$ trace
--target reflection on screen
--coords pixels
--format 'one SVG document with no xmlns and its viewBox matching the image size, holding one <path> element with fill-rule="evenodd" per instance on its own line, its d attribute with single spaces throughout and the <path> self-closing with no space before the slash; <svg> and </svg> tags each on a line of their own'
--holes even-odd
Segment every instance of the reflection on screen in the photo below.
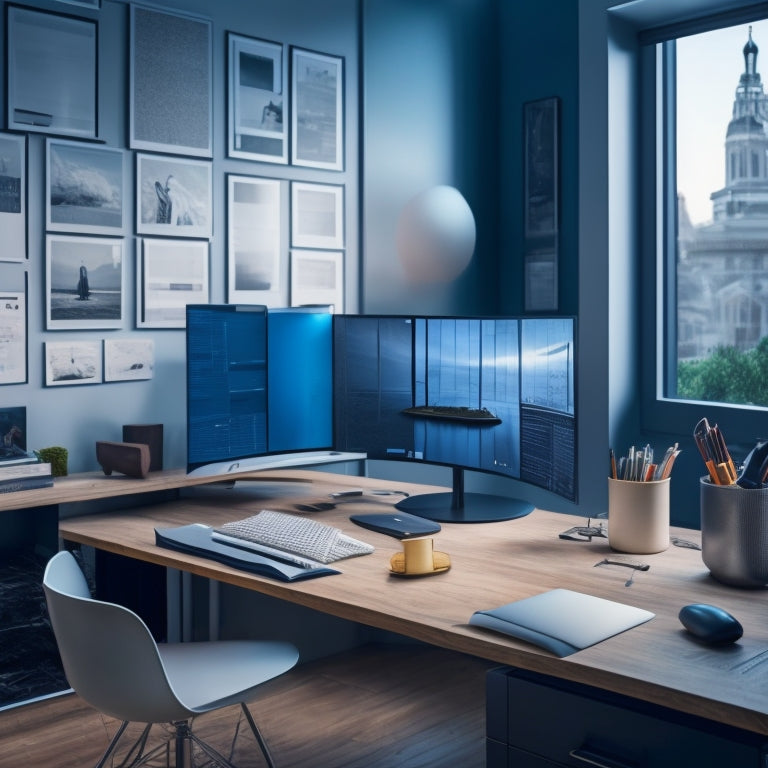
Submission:
<svg viewBox="0 0 768 768">
<path fill-rule="evenodd" d="M 335 439 L 338 450 L 366 451 L 369 458 L 413 460 L 496 473 L 530 482 L 575 500 L 574 327 L 573 318 L 449 318 L 338 316 L 334 317 L 334 365 Z"/>
</svg>

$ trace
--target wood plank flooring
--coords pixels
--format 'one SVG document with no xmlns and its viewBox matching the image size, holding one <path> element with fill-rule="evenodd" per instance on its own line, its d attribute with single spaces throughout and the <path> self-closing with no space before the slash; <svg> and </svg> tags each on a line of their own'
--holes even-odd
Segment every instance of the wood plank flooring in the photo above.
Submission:
<svg viewBox="0 0 768 768">
<path fill-rule="evenodd" d="M 249 706 L 279 768 L 442 768 L 449 766 L 480 768 L 485 765 L 485 673 L 493 663 L 427 646 L 394 644 L 369 646 L 305 664 L 262 687 L 263 695 Z M 95 765 L 120 723 L 97 713 L 75 695 L 68 695 L 0 712 L 0 768 L 27 766 L 38 768 L 84 768 Z M 239 768 L 261 768 L 266 765 L 245 722 L 241 722 L 240 711 L 236 706 L 197 718 L 192 729 L 226 755 L 230 754 L 233 734 L 240 728 L 231 757 Z M 118 766 L 142 728 L 133 725 L 124 737 L 113 766 Z M 151 737 L 153 744 L 160 743 L 162 733 L 155 728 Z M 164 759 L 150 763 L 154 766 L 165 765 Z"/>
</svg>

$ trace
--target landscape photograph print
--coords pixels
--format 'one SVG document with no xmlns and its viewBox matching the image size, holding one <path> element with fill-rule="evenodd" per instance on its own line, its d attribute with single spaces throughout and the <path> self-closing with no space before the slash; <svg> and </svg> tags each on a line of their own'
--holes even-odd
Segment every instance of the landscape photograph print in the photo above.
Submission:
<svg viewBox="0 0 768 768">
<path fill-rule="evenodd" d="M 46 158 L 46 227 L 49 231 L 82 232 L 106 234 L 119 234 L 123 229 L 124 183 L 124 153 L 120 150 L 76 142 L 48 139 Z"/>
<path fill-rule="evenodd" d="M 47 329 L 121 328 L 123 323 L 123 240 L 115 238 L 91 238 L 49 234 L 46 238 L 47 308 Z"/>
</svg>

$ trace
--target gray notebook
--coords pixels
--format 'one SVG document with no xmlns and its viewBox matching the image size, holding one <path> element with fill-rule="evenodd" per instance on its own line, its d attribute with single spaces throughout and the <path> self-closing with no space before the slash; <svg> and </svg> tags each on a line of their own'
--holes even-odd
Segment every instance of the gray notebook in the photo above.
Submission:
<svg viewBox="0 0 768 768">
<path fill-rule="evenodd" d="M 497 631 L 540 646 L 562 657 L 578 651 L 650 620 L 655 614 L 639 608 L 585 594 L 563 589 L 555 589 L 535 596 L 510 603 L 494 609 L 478 611 L 472 615 L 469 624 Z"/>
</svg>

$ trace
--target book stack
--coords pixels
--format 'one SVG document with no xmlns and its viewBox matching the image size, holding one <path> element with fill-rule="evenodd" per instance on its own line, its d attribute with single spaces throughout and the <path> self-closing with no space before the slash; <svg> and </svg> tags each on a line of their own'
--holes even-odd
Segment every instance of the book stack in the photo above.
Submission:
<svg viewBox="0 0 768 768">
<path fill-rule="evenodd" d="M 24 453 L 0 458 L 0 493 L 4 493 L 48 487 L 53 486 L 53 478 L 50 463 L 41 461 L 34 453 Z"/>
</svg>

